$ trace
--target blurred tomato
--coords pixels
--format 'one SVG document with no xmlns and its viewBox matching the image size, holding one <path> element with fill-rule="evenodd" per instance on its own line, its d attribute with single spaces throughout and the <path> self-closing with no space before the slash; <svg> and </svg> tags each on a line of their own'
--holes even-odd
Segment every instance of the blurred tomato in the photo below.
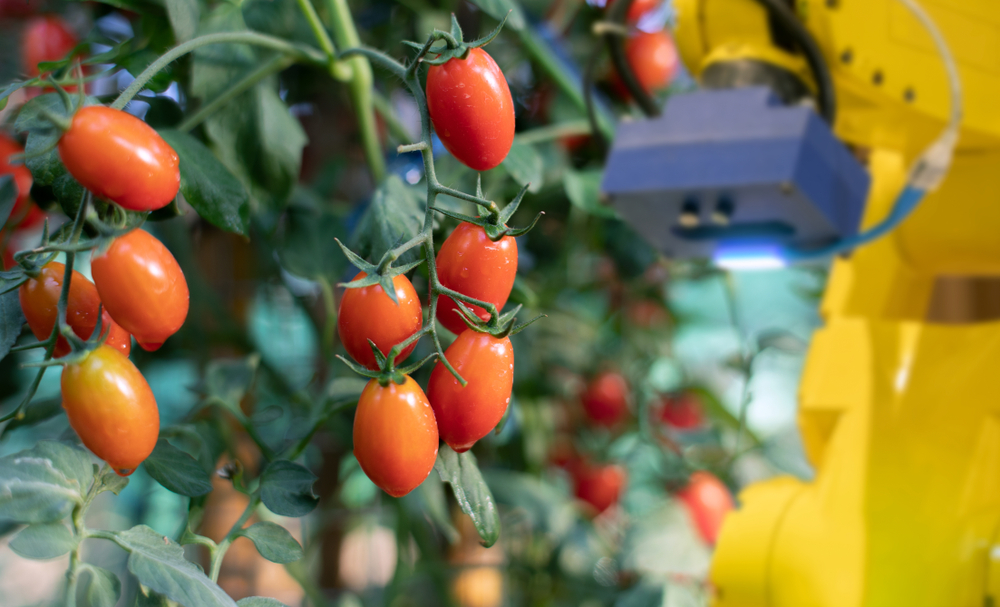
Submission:
<svg viewBox="0 0 1000 607">
<path fill-rule="evenodd" d="M 39 75 L 38 63 L 56 61 L 62 59 L 78 45 L 78 39 L 69 26 L 61 17 L 54 15 L 41 16 L 33 19 L 26 26 L 22 43 L 23 68 L 28 75 L 33 77 Z"/>
<path fill-rule="evenodd" d="M 734 509 L 734 502 L 728 488 L 716 477 L 707 471 L 697 471 L 691 475 L 688 485 L 677 493 L 677 497 L 685 506 L 693 520 L 700 535 L 707 543 L 714 545 L 716 541 L 724 519 L 728 513 Z"/>
<path fill-rule="evenodd" d="M 627 481 L 627 471 L 622 467 L 614 464 L 604 465 L 592 465 L 586 464 L 578 467 L 574 474 L 575 493 L 576 497 L 590 505 L 598 514 L 602 513 L 613 505 L 617 504 Z"/>
<path fill-rule="evenodd" d="M 678 394 L 666 395 L 661 398 L 659 406 L 659 413 L 660 421 L 678 430 L 691 430 L 702 426 L 705 420 L 701 405 L 696 395 L 689 392 L 683 392 Z"/>
<path fill-rule="evenodd" d="M 591 380 L 581 398 L 584 411 L 589 419 L 597 424 L 610 427 L 616 424 L 627 416 L 628 412 L 629 388 L 625 378 L 618 372 L 603 372 Z"/>
</svg>

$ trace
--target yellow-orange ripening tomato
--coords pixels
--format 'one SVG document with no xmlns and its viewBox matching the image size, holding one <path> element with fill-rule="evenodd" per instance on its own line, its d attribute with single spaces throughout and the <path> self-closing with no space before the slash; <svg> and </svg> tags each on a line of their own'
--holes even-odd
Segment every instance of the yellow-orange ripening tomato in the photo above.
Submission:
<svg viewBox="0 0 1000 607">
<path fill-rule="evenodd" d="M 68 130 L 63 134 L 58 144 L 59 155 L 70 174 L 86 188 L 99 197 L 110 200 L 126 209 L 137 211 L 150 211 L 166 206 L 176 197 L 180 183 L 179 160 L 175 152 L 153 128 L 131 114 L 103 106 L 88 106 L 77 111 Z"/>
<path fill-rule="evenodd" d="M 349 355 L 359 363 L 370 369 L 377 369 L 377 361 L 368 341 L 372 340 L 384 355 L 395 345 L 405 340 L 422 328 L 422 313 L 420 301 L 409 279 L 401 274 L 392 278 L 399 304 L 395 304 L 378 284 L 371 286 L 346 290 L 340 304 L 337 323 L 339 335 Z M 394 361 L 398 363 L 407 358 L 417 344 L 413 343 L 401 351 Z M 360 271 L 352 280 L 358 280 L 368 275 Z"/>
<path fill-rule="evenodd" d="M 39 341 L 48 339 L 55 325 L 58 312 L 58 301 L 61 293 L 65 267 L 63 263 L 51 262 L 43 267 L 38 276 L 23 283 L 19 290 L 19 298 L 22 310 L 32 332 Z M 81 339 L 89 339 L 95 330 L 101 302 L 94 284 L 77 271 L 73 271 L 67 301 L 66 322 Z M 107 332 L 106 344 L 119 350 L 127 357 L 131 348 L 131 336 L 102 311 L 102 331 Z M 58 337 L 54 353 L 54 357 L 62 357 L 70 352 L 70 346 L 64 337 Z"/>
<path fill-rule="evenodd" d="M 154 396 L 142 374 L 126 357 L 113 348 L 103 345 L 92 352 L 80 363 L 66 366 L 61 376 L 62 399 L 70 424 L 88 448 L 123 476 L 131 474 L 151 453 L 157 441 L 159 429 L 159 415 Z"/>
<path fill-rule="evenodd" d="M 512 290 L 516 276 L 518 257 L 517 242 L 512 236 L 505 236 L 495 242 L 490 240 L 483 228 L 463 221 L 448 237 L 442 245 L 437 257 L 437 269 L 441 284 L 464 295 L 493 304 L 499 309 L 504 306 Z M 457 305 L 450 297 L 441 296 L 437 310 L 437 318 L 445 328 L 456 334 L 462 333 L 467 327 L 461 317 Z M 483 307 L 469 306 L 483 321 L 489 320 L 489 315 Z"/>
<path fill-rule="evenodd" d="M 102 302 L 113 319 L 134 336 L 141 347 L 148 351 L 156 350 L 184 324 L 189 306 L 189 291 L 183 272 L 172 255 L 161 242 L 144 230 L 137 229 L 115 239 L 107 251 L 91 259 L 92 275 Z"/>
<path fill-rule="evenodd" d="M 424 481 L 435 464 L 439 441 L 438 428 L 433 411 L 422 389 L 411 377 L 406 376 L 402 385 L 391 382 L 384 388 L 375 380 L 370 380 L 360 396 L 356 411 L 353 430 L 354 453 L 362 469 L 375 484 L 394 497 L 406 495 Z"/>
<path fill-rule="evenodd" d="M 446 149 L 462 163 L 477 171 L 486 171 L 499 165 L 507 155 L 512 145 L 515 129 L 515 115 L 511 94 L 504 75 L 490 55 L 480 48 L 472 48 L 465 59 L 453 58 L 441 65 L 432 65 L 427 72 L 426 95 L 429 114 L 434 128 Z"/>
<path fill-rule="evenodd" d="M 464 388 L 443 364 L 438 362 L 433 369 L 428 386 L 428 398 L 434 410 L 441 438 L 457 452 L 467 451 L 481 438 L 490 432 L 502 418 L 510 401 L 513 382 L 514 358 L 512 345 L 508 337 L 499 338 L 467 329 L 447 349 L 444 355 L 468 383 Z"/>
</svg>

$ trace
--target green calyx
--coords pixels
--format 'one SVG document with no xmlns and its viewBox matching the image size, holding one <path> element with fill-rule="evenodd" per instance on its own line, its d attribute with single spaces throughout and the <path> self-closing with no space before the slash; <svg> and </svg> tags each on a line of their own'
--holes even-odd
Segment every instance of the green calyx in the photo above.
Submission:
<svg viewBox="0 0 1000 607">
<path fill-rule="evenodd" d="M 367 275 L 359 279 L 338 285 L 349 289 L 380 285 L 382 289 L 398 307 L 399 303 L 393 281 L 396 276 L 407 273 L 422 263 L 423 259 L 396 267 L 392 266 L 402 252 L 399 247 L 390 250 L 385 253 L 377 265 L 371 264 L 345 246 L 339 239 L 335 239 L 349 261 Z"/>
<path fill-rule="evenodd" d="M 528 226 L 521 228 L 507 228 L 507 223 L 517 210 L 524 196 L 527 192 L 529 185 L 525 185 L 508 205 L 502 209 L 493 201 L 486 201 L 482 192 L 480 176 L 477 180 L 477 197 L 484 202 L 476 202 L 484 212 L 483 216 L 473 217 L 438 207 L 433 207 L 434 210 L 447 216 L 481 227 L 490 239 L 495 242 L 506 236 L 516 237 L 526 233 L 534 228 L 540 218 L 544 213 L 540 211 Z"/>
<path fill-rule="evenodd" d="M 484 322 L 470 308 L 460 301 L 455 300 L 461 317 L 469 329 L 481 333 L 488 334 L 500 339 L 514 335 L 546 315 L 540 315 L 524 323 L 516 324 L 516 314 L 522 309 L 521 305 L 516 306 L 513 310 L 498 316 L 491 316 L 489 320 Z"/>
<path fill-rule="evenodd" d="M 387 387 L 392 382 L 401 385 L 405 383 L 407 377 L 428 362 L 438 357 L 436 352 L 416 362 L 401 368 L 396 368 L 394 364 L 395 359 L 402 350 L 430 331 L 422 329 L 403 342 L 394 346 L 387 355 L 382 353 L 372 340 L 368 340 L 370 346 L 378 364 L 378 370 L 368 369 L 340 355 L 336 357 L 346 364 L 355 372 L 363 376 L 377 380 L 382 387 Z"/>
<path fill-rule="evenodd" d="M 410 41 L 404 41 L 405 44 L 419 50 L 418 59 L 432 65 L 441 65 L 454 58 L 463 60 L 467 58 L 471 49 L 481 47 L 489 43 L 501 32 L 509 13 L 491 33 L 484 37 L 474 41 L 466 43 L 463 38 L 463 33 L 455 15 L 452 13 L 452 24 L 450 32 L 435 29 L 426 44 L 420 44 Z M 433 46 L 438 42 L 444 42 L 444 46 Z M 428 54 L 433 55 L 432 59 L 427 57 Z"/>
</svg>

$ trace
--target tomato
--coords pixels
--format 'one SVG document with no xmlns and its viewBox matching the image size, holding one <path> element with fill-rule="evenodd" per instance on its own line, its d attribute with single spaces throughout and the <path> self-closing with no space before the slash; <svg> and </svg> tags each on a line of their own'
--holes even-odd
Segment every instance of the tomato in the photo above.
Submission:
<svg viewBox="0 0 1000 607">
<path fill-rule="evenodd" d="M 92 273 L 99 295 L 111 317 L 134 336 L 141 347 L 148 351 L 156 350 L 184 324 L 189 306 L 189 290 L 182 270 L 167 248 L 145 230 L 137 229 L 115 239 L 109 248 L 91 260 Z"/>
<path fill-rule="evenodd" d="M 48 339 L 55 325 L 58 312 L 58 303 L 65 271 L 64 263 L 50 262 L 43 267 L 38 276 L 23 283 L 19 290 L 19 298 L 23 313 L 35 337 L 40 340 Z M 95 330 L 101 302 L 94 284 L 74 269 L 67 301 L 66 322 L 81 339 L 89 339 Z M 131 351 L 131 335 L 111 320 L 106 311 L 102 311 L 102 330 L 108 332 L 106 344 L 120 350 L 126 357 Z M 70 347 L 65 338 L 59 336 L 54 351 L 54 357 L 62 357 L 70 352 Z"/>
<path fill-rule="evenodd" d="M 77 46 L 78 38 L 60 16 L 48 15 L 34 18 L 28 23 L 25 29 L 22 45 L 22 52 L 25 70 L 29 76 L 34 77 L 39 75 L 38 63 L 61 60 Z"/>
<path fill-rule="evenodd" d="M 688 485 L 676 494 L 685 506 L 693 520 L 702 538 L 709 544 L 715 544 L 724 519 L 728 513 L 734 509 L 734 503 L 728 488 L 716 477 L 709 472 L 697 471 L 691 475 Z"/>
<path fill-rule="evenodd" d="M 58 144 L 59 154 L 69 173 L 86 188 L 98 196 L 113 201 L 125 209 L 137 211 L 151 211 L 168 205 L 178 193 L 180 181 L 179 162 L 177 154 L 153 129 L 141 120 L 125 112 L 102 106 L 89 106 L 78 110 L 73 118 L 71 126 L 62 136 Z"/>
<path fill-rule="evenodd" d="M 635 23 L 647 13 L 657 9 L 661 4 L 661 0 L 633 0 L 626 14 L 626 21 L 629 23 Z M 607 7 L 609 10 L 615 0 L 608 0 Z"/>
<path fill-rule="evenodd" d="M 435 413 L 441 438 L 457 452 L 467 451 L 478 440 L 489 433 L 501 420 L 509 405 L 513 383 L 514 353 L 509 337 L 499 338 L 467 329 L 445 350 L 445 356 L 468 383 L 464 388 L 441 362 L 436 363 L 429 380 L 427 395 Z"/>
<path fill-rule="evenodd" d="M 673 40 L 667 32 L 663 30 L 658 32 L 640 32 L 628 38 L 625 45 L 626 58 L 640 85 L 647 91 L 651 91 L 662 88 L 668 85 L 676 73 L 678 65 L 678 55 Z"/>
<path fill-rule="evenodd" d="M 96 455 L 108 463 L 119 475 L 128 476 L 151 453 L 157 441 L 159 430 L 159 416 L 155 398 L 145 379 L 131 361 L 114 348 L 102 345 L 88 355 L 83 362 L 66 366 L 61 376 L 62 403 L 71 425 L 86 446 Z"/>
<path fill-rule="evenodd" d="M 628 413 L 629 388 L 625 378 L 618 372 L 603 372 L 595 377 L 588 385 L 581 398 L 584 410 L 590 420 L 600 425 L 613 426 L 626 417 Z"/>
<path fill-rule="evenodd" d="M 504 306 L 512 290 L 516 275 L 518 254 L 516 240 L 508 235 L 495 242 L 490 240 L 483 228 L 463 221 L 447 238 L 439 251 L 436 262 L 439 280 L 446 287 L 473 298 L 494 304 L 499 309 Z M 437 318 L 445 328 L 456 334 L 462 333 L 467 327 L 461 317 L 457 305 L 450 297 L 442 296 L 438 304 Z M 489 319 L 489 314 L 483 307 L 467 305 L 484 321 Z"/>
<path fill-rule="evenodd" d="M 438 429 L 433 410 L 420 386 L 410 376 L 406 376 L 402 385 L 391 382 L 384 388 L 375 380 L 369 381 L 360 397 L 355 415 L 353 431 L 354 454 L 366 475 L 378 486 L 394 497 L 406 495 L 425 480 L 435 465 L 439 441 Z"/>
<path fill-rule="evenodd" d="M 10 157 L 16 154 L 21 154 L 25 151 L 17 141 L 0 132 L 0 175 L 12 175 L 18 191 L 14 206 L 6 225 L 27 228 L 38 223 L 44 218 L 44 214 L 30 201 L 30 191 L 33 181 L 31 173 L 22 161 L 11 162 Z"/>
<path fill-rule="evenodd" d="M 660 400 L 659 416 L 661 421 L 678 430 L 691 430 L 702 426 L 704 422 L 704 417 L 700 403 L 694 394 L 686 392 L 676 395 L 665 396 Z"/>
<path fill-rule="evenodd" d="M 408 338 L 422 328 L 422 312 L 420 300 L 409 279 L 402 275 L 393 277 L 393 283 L 399 303 L 397 307 L 378 284 L 366 287 L 346 290 L 340 303 L 337 324 L 342 343 L 350 356 L 365 367 L 376 369 L 378 364 L 367 340 L 372 340 L 383 354 L 387 354 L 392 347 Z M 396 364 L 405 360 L 415 347 L 414 343 L 404 349 L 395 359 Z M 360 271 L 352 280 L 357 280 L 367 275 Z"/>
<path fill-rule="evenodd" d="M 490 55 L 480 48 L 473 48 L 465 60 L 454 58 L 441 65 L 432 65 L 427 72 L 426 94 L 429 113 L 435 131 L 448 151 L 464 164 L 477 171 L 486 171 L 499 165 L 508 154 L 514 138 L 515 120 L 513 101 L 505 77 Z"/>
<path fill-rule="evenodd" d="M 574 473 L 575 496 L 588 504 L 599 514 L 603 512 L 618 502 L 627 481 L 627 471 L 619 465 L 596 465 L 585 464 L 579 466 Z"/>
</svg>

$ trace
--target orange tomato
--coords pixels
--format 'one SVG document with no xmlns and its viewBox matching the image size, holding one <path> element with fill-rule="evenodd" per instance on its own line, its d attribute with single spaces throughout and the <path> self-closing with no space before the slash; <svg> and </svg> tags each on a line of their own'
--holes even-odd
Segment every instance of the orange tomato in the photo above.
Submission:
<svg viewBox="0 0 1000 607">
<path fill-rule="evenodd" d="M 723 522 L 727 514 L 734 509 L 733 499 L 727 487 L 716 477 L 709 472 L 697 471 L 692 474 L 686 487 L 677 493 L 677 497 L 682 501 L 692 518 L 702 538 L 709 544 L 715 544 Z"/>
<path fill-rule="evenodd" d="M 135 337 L 140 346 L 147 351 L 156 350 L 184 324 L 189 306 L 189 291 L 183 272 L 170 252 L 161 242 L 144 230 L 137 229 L 115 239 L 108 250 L 92 259 L 92 273 L 100 298 L 112 318 Z"/>
<path fill-rule="evenodd" d="M 62 399 L 70 424 L 91 451 L 112 466 L 119 475 L 128 476 L 151 453 L 157 441 L 159 430 L 158 409 L 152 392 L 139 370 L 124 356 L 112 347 L 104 345 L 91 352 L 81 363 L 66 366 L 61 377 Z"/>
<path fill-rule="evenodd" d="M 391 382 L 384 388 L 375 380 L 369 381 L 360 397 L 355 415 L 353 431 L 354 453 L 364 472 L 375 484 L 394 497 L 406 495 L 425 480 L 435 465 L 439 441 L 438 428 L 433 409 L 420 386 L 410 376 L 406 376 L 402 385 Z"/>
<path fill-rule="evenodd" d="M 384 355 L 395 345 L 405 340 L 422 328 L 422 312 L 420 300 L 409 279 L 402 274 L 392 278 L 399 304 L 395 305 L 379 284 L 366 287 L 346 290 L 341 300 L 337 322 L 340 338 L 349 355 L 359 363 L 370 369 L 377 369 L 377 361 L 367 340 L 372 340 Z M 417 344 L 413 342 L 396 357 L 395 362 L 399 363 L 407 358 Z M 352 280 L 357 280 L 367 275 L 360 271 Z"/>
</svg>

